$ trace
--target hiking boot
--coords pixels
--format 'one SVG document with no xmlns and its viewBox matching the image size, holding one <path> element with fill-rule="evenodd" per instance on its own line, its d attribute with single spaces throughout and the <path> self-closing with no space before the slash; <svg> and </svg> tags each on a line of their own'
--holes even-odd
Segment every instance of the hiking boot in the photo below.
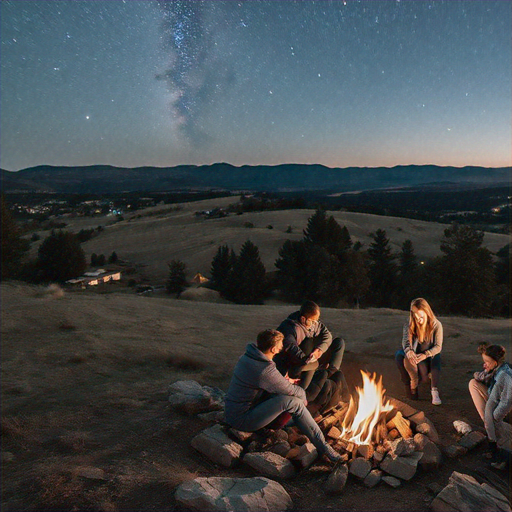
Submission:
<svg viewBox="0 0 512 512">
<path fill-rule="evenodd" d="M 442 403 L 439 393 L 438 389 L 437 388 L 433 388 L 431 389 L 432 399 L 432 404 L 438 406 L 436 405 L 441 405 Z"/>
<path fill-rule="evenodd" d="M 332 462 L 338 462 L 342 460 L 342 456 L 329 445 L 327 444 L 324 446 L 326 446 L 325 450 L 323 454 L 324 455 Z"/>
</svg>

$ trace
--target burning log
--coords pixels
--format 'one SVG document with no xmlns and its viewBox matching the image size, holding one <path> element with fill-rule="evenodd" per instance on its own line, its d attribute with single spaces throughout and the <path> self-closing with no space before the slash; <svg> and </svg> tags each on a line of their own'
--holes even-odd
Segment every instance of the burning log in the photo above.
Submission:
<svg viewBox="0 0 512 512">
<path fill-rule="evenodd" d="M 360 445 L 357 449 L 357 454 L 362 457 L 368 460 L 373 456 L 374 452 L 374 450 L 373 445 Z"/>
<path fill-rule="evenodd" d="M 348 409 L 348 403 L 341 402 L 336 408 L 331 411 L 329 415 L 320 420 L 319 424 L 320 428 L 325 430 L 334 425 L 342 419 L 345 415 Z"/>
<path fill-rule="evenodd" d="M 375 440 L 376 444 L 380 444 L 382 441 L 388 437 L 388 429 L 386 425 L 385 421 L 381 421 L 376 427 L 375 436 Z"/>
<path fill-rule="evenodd" d="M 386 425 L 389 430 L 396 428 L 400 434 L 404 439 L 408 439 L 414 436 L 410 427 L 410 422 L 402 416 L 402 413 L 398 410 L 397 413 Z"/>
<path fill-rule="evenodd" d="M 341 432 L 337 427 L 333 426 L 329 431 L 327 434 L 327 436 L 333 439 L 339 439 L 341 435 Z"/>
</svg>

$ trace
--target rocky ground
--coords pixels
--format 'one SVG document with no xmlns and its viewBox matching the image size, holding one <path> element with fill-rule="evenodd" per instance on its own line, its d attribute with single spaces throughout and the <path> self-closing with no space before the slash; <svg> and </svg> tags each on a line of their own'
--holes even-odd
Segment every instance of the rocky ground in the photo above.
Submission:
<svg viewBox="0 0 512 512">
<path fill-rule="evenodd" d="M 136 510 L 182 510 L 174 495 L 178 486 L 197 477 L 226 476 L 255 477 L 255 471 L 243 465 L 231 470 L 215 464 L 192 447 L 190 440 L 208 426 L 198 418 L 180 413 L 168 404 L 168 386 L 175 381 L 191 379 L 226 391 L 235 362 L 260 329 L 274 327 L 295 308 L 286 305 L 246 306 L 143 297 L 116 293 L 63 293 L 14 283 L 1 285 L 2 427 L 2 511 L 77 510 L 131 511 Z M 459 458 L 445 459 L 438 471 L 420 472 L 396 489 L 382 483 L 371 489 L 350 475 L 342 495 L 332 496 L 324 493 L 329 464 L 314 465 L 294 478 L 280 482 L 293 500 L 293 510 L 394 511 L 428 511 L 437 491 L 446 486 L 454 470 L 510 492 L 509 476 L 488 467 L 483 455 L 483 444 Z M 442 406 L 432 406 L 427 389 L 420 389 L 420 400 L 411 405 L 425 413 L 438 430 L 441 446 L 452 444 L 459 439 L 452 422 L 459 419 L 482 428 L 466 386 L 473 372 L 482 365 L 476 349 L 480 341 L 504 344 L 510 354 L 510 320 L 441 317 L 445 330 L 441 389 Z M 347 348 L 342 367 L 352 388 L 361 384 L 360 369 L 381 374 L 388 394 L 410 404 L 405 398 L 392 357 L 400 342 L 401 327 L 407 312 L 383 309 L 353 310 L 324 309 L 321 316 L 333 332 L 346 338 Z"/>
</svg>

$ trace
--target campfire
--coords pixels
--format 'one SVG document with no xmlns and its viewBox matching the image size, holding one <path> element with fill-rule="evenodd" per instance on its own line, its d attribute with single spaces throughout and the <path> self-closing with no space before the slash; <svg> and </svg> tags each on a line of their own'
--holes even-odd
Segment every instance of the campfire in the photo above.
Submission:
<svg viewBox="0 0 512 512">
<path fill-rule="evenodd" d="M 384 404 L 384 396 L 385 390 L 382 385 L 382 376 L 377 380 L 376 374 L 371 375 L 361 370 L 363 381 L 363 388 L 356 387 L 357 398 L 351 397 L 348 409 L 341 425 L 342 429 L 340 434 L 340 438 L 347 442 L 351 442 L 360 445 L 369 445 L 373 442 L 378 443 L 380 440 L 380 435 L 382 431 L 382 421 L 385 425 L 385 413 L 394 409 L 386 399 Z"/>
<path fill-rule="evenodd" d="M 320 426 L 333 443 L 333 447 L 341 453 L 346 453 L 346 460 L 360 456 L 369 459 L 377 452 L 384 454 L 388 451 L 389 447 L 388 443 L 400 437 L 406 440 L 412 438 L 413 434 L 409 420 L 403 417 L 400 411 L 396 410 L 385 396 L 386 391 L 382 383 L 382 377 L 361 370 L 363 384 L 361 388 L 356 387 L 356 395 L 352 396 L 348 404 L 342 402 L 324 416 L 316 419 Z"/>
</svg>

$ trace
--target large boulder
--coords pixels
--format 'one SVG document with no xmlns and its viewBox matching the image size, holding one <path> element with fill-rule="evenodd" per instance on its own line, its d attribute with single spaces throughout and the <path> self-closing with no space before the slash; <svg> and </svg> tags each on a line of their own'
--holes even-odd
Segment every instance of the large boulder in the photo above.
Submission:
<svg viewBox="0 0 512 512">
<path fill-rule="evenodd" d="M 233 467 L 239 461 L 243 447 L 230 438 L 224 431 L 221 425 L 217 424 L 207 429 L 206 429 L 192 439 L 191 443 L 192 447 L 199 451 L 211 460 L 216 463 L 226 467 Z"/>
<path fill-rule="evenodd" d="M 189 415 L 211 411 L 221 411 L 224 407 L 224 398 L 225 394 L 222 390 L 208 386 L 201 386 L 198 382 L 191 380 L 186 381 L 177 381 L 169 386 L 169 401 L 173 406 Z"/>
<path fill-rule="evenodd" d="M 433 512 L 459 512 L 475 511 L 498 512 L 511 512 L 510 504 L 506 497 L 501 494 L 495 489 L 487 484 L 479 484 L 477 480 L 471 476 L 459 473 L 454 471 L 450 477 L 448 485 L 438 494 L 431 504 L 431 508 Z"/>
<path fill-rule="evenodd" d="M 286 491 L 279 483 L 263 477 L 247 478 L 201 477 L 184 483 L 179 486 L 175 496 L 178 503 L 190 510 L 205 512 L 216 511 L 226 512 L 230 511 L 245 512 L 284 512 L 292 507 L 292 500 Z"/>
</svg>

